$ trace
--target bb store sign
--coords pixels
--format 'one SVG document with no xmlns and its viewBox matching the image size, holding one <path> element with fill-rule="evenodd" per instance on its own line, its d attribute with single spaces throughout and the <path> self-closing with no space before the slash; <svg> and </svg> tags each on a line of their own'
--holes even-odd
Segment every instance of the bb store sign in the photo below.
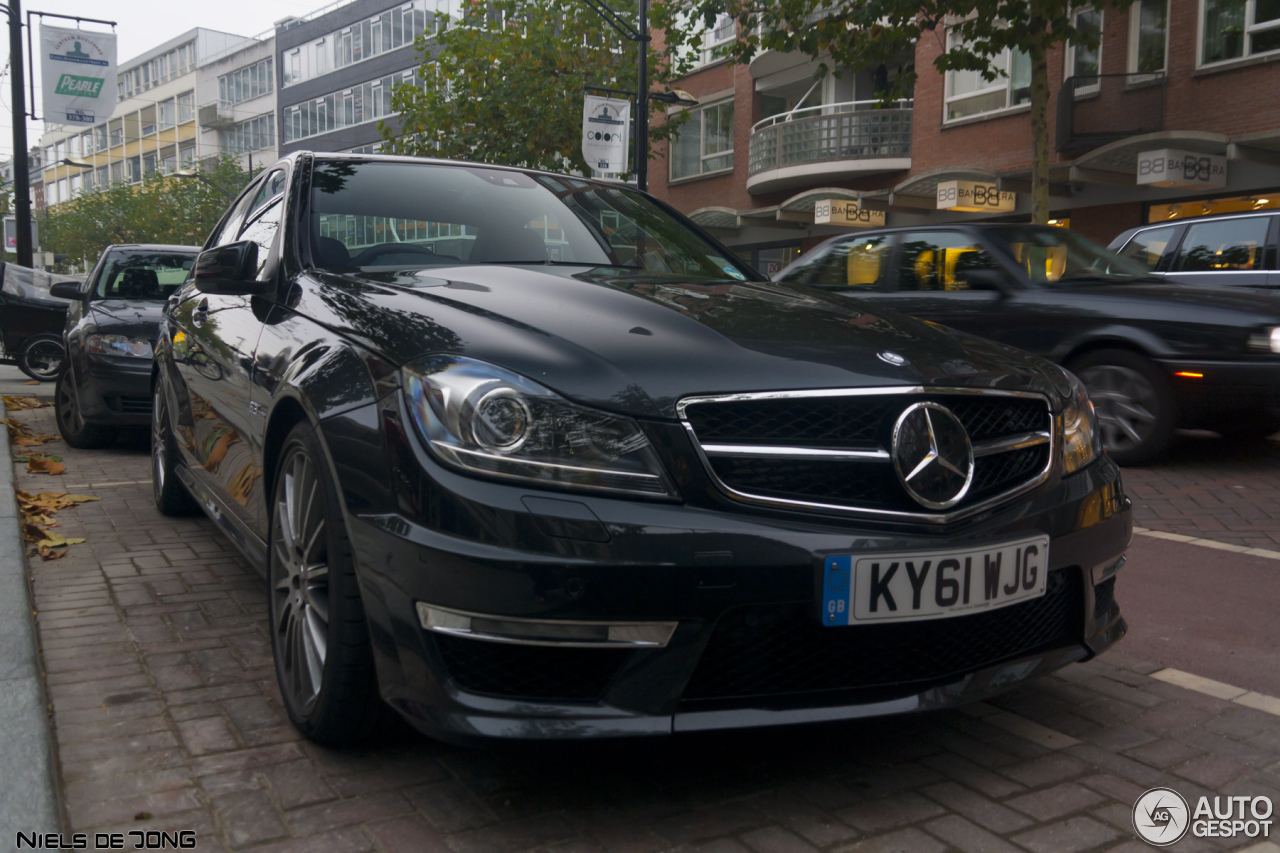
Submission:
<svg viewBox="0 0 1280 853">
<path fill-rule="evenodd" d="M 827 199 L 816 202 L 814 211 L 815 223 L 853 227 L 883 227 L 887 219 L 885 211 L 860 208 L 856 202 L 836 199 Z"/>
<path fill-rule="evenodd" d="M 1225 188 L 1227 180 L 1227 160 L 1225 156 L 1174 149 L 1160 149 L 1139 153 L 1137 160 L 1136 184 L 1141 185 L 1176 188 Z"/>
<path fill-rule="evenodd" d="M 1016 193 L 1009 191 L 1002 191 L 994 184 L 956 180 L 939 182 L 937 186 L 936 205 L 939 210 L 975 212 L 1013 212 L 1016 208 Z"/>
</svg>

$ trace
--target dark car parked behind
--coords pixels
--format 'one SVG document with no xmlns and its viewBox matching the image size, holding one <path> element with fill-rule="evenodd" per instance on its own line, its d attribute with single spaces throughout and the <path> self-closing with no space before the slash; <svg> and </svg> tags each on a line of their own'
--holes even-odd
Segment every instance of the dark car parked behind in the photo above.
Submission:
<svg viewBox="0 0 1280 853">
<path fill-rule="evenodd" d="M 1280 291 L 1280 258 L 1277 251 L 1280 240 L 1280 214 L 1270 210 L 1154 223 L 1129 229 L 1111 241 L 1110 248 L 1126 258 L 1140 263 L 1157 276 L 1200 286 L 1265 288 Z"/>
<path fill-rule="evenodd" d="M 1173 283 L 1151 276 L 1145 267 L 1122 258 L 1068 230 L 1047 226 L 977 224 L 878 230 L 837 237 L 819 246 L 776 276 L 778 282 L 864 300 L 1036 353 L 1066 366 L 1083 380 L 1096 407 L 1107 452 L 1123 464 L 1140 464 L 1156 458 L 1167 448 L 1177 427 L 1210 429 L 1235 438 L 1260 438 L 1280 430 L 1280 300 L 1269 294 Z"/>
<path fill-rule="evenodd" d="M 1030 354 L 841 298 L 773 286 L 669 207 L 624 185 L 508 168 L 375 156 L 294 153 L 255 180 L 225 214 L 165 317 L 156 362 L 152 476 L 158 507 L 172 513 L 197 503 L 267 577 L 270 638 L 286 712 L 308 738 L 337 743 L 368 732 L 384 700 L 425 732 L 449 737 L 558 738 L 623 736 L 852 718 L 944 707 L 988 695 L 1104 651 L 1126 631 L 1112 590 L 1133 525 L 1116 466 L 1101 450 L 1084 387 L 1064 370 Z"/>
<path fill-rule="evenodd" d="M 192 266 L 199 247 L 139 244 L 110 246 L 104 251 L 85 285 L 55 284 L 54 293 L 72 299 L 67 312 L 64 340 L 67 352 L 66 367 L 58 378 L 55 394 L 55 416 L 61 434 L 68 444 L 81 449 L 111 445 L 121 427 L 147 426 L 151 419 L 151 383 L 153 350 L 165 301 L 179 288 Z"/>
</svg>

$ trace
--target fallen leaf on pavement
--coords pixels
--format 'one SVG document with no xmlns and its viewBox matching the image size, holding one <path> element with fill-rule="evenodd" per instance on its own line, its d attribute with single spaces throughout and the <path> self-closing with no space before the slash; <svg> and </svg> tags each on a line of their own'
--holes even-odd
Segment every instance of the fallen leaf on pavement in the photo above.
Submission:
<svg viewBox="0 0 1280 853">
<path fill-rule="evenodd" d="M 26 381 L 20 384 L 26 386 L 32 386 L 39 385 L 42 383 L 38 380 L 33 380 Z"/>
<path fill-rule="evenodd" d="M 47 547 L 39 547 L 38 552 L 43 559 L 46 560 L 59 559 L 66 556 L 67 550 L 65 547 L 59 550 L 55 550 Z"/>
<path fill-rule="evenodd" d="M 62 463 L 46 457 L 32 456 L 28 459 L 27 466 L 28 473 L 45 473 L 51 475 L 60 475 L 65 472 L 66 466 Z"/>
<path fill-rule="evenodd" d="M 33 397 L 4 396 L 3 401 L 5 408 L 9 411 L 41 408 L 52 406 L 51 402 Z"/>
<path fill-rule="evenodd" d="M 77 537 L 68 538 L 47 528 L 58 526 L 50 516 L 61 509 L 81 503 L 100 500 L 93 496 L 53 492 L 43 492 L 33 495 L 20 490 L 15 491 L 21 513 L 23 537 L 44 560 L 65 557 L 67 546 L 84 543 L 85 539 Z"/>
</svg>

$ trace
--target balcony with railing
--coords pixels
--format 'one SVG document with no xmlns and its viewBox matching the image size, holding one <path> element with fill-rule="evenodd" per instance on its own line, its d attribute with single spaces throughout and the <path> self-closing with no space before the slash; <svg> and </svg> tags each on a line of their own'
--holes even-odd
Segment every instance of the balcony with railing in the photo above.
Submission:
<svg viewBox="0 0 1280 853">
<path fill-rule="evenodd" d="M 832 178 L 844 178 L 906 170 L 910 168 L 912 101 L 903 99 L 885 107 L 878 99 L 822 105 L 794 110 L 764 119 L 753 126 L 749 148 L 747 189 L 752 195 L 828 182 Z"/>
</svg>

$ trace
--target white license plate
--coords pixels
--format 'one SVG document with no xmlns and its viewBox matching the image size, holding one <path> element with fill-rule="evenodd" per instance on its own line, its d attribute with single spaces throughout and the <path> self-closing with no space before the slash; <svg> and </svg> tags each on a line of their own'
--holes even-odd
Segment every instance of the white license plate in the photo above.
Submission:
<svg viewBox="0 0 1280 853">
<path fill-rule="evenodd" d="M 824 559 L 823 623 L 829 626 L 944 618 L 992 610 L 1045 595 L 1050 537 L 1042 535 L 980 549 L 968 548 L 940 551 L 831 556 Z"/>
</svg>

